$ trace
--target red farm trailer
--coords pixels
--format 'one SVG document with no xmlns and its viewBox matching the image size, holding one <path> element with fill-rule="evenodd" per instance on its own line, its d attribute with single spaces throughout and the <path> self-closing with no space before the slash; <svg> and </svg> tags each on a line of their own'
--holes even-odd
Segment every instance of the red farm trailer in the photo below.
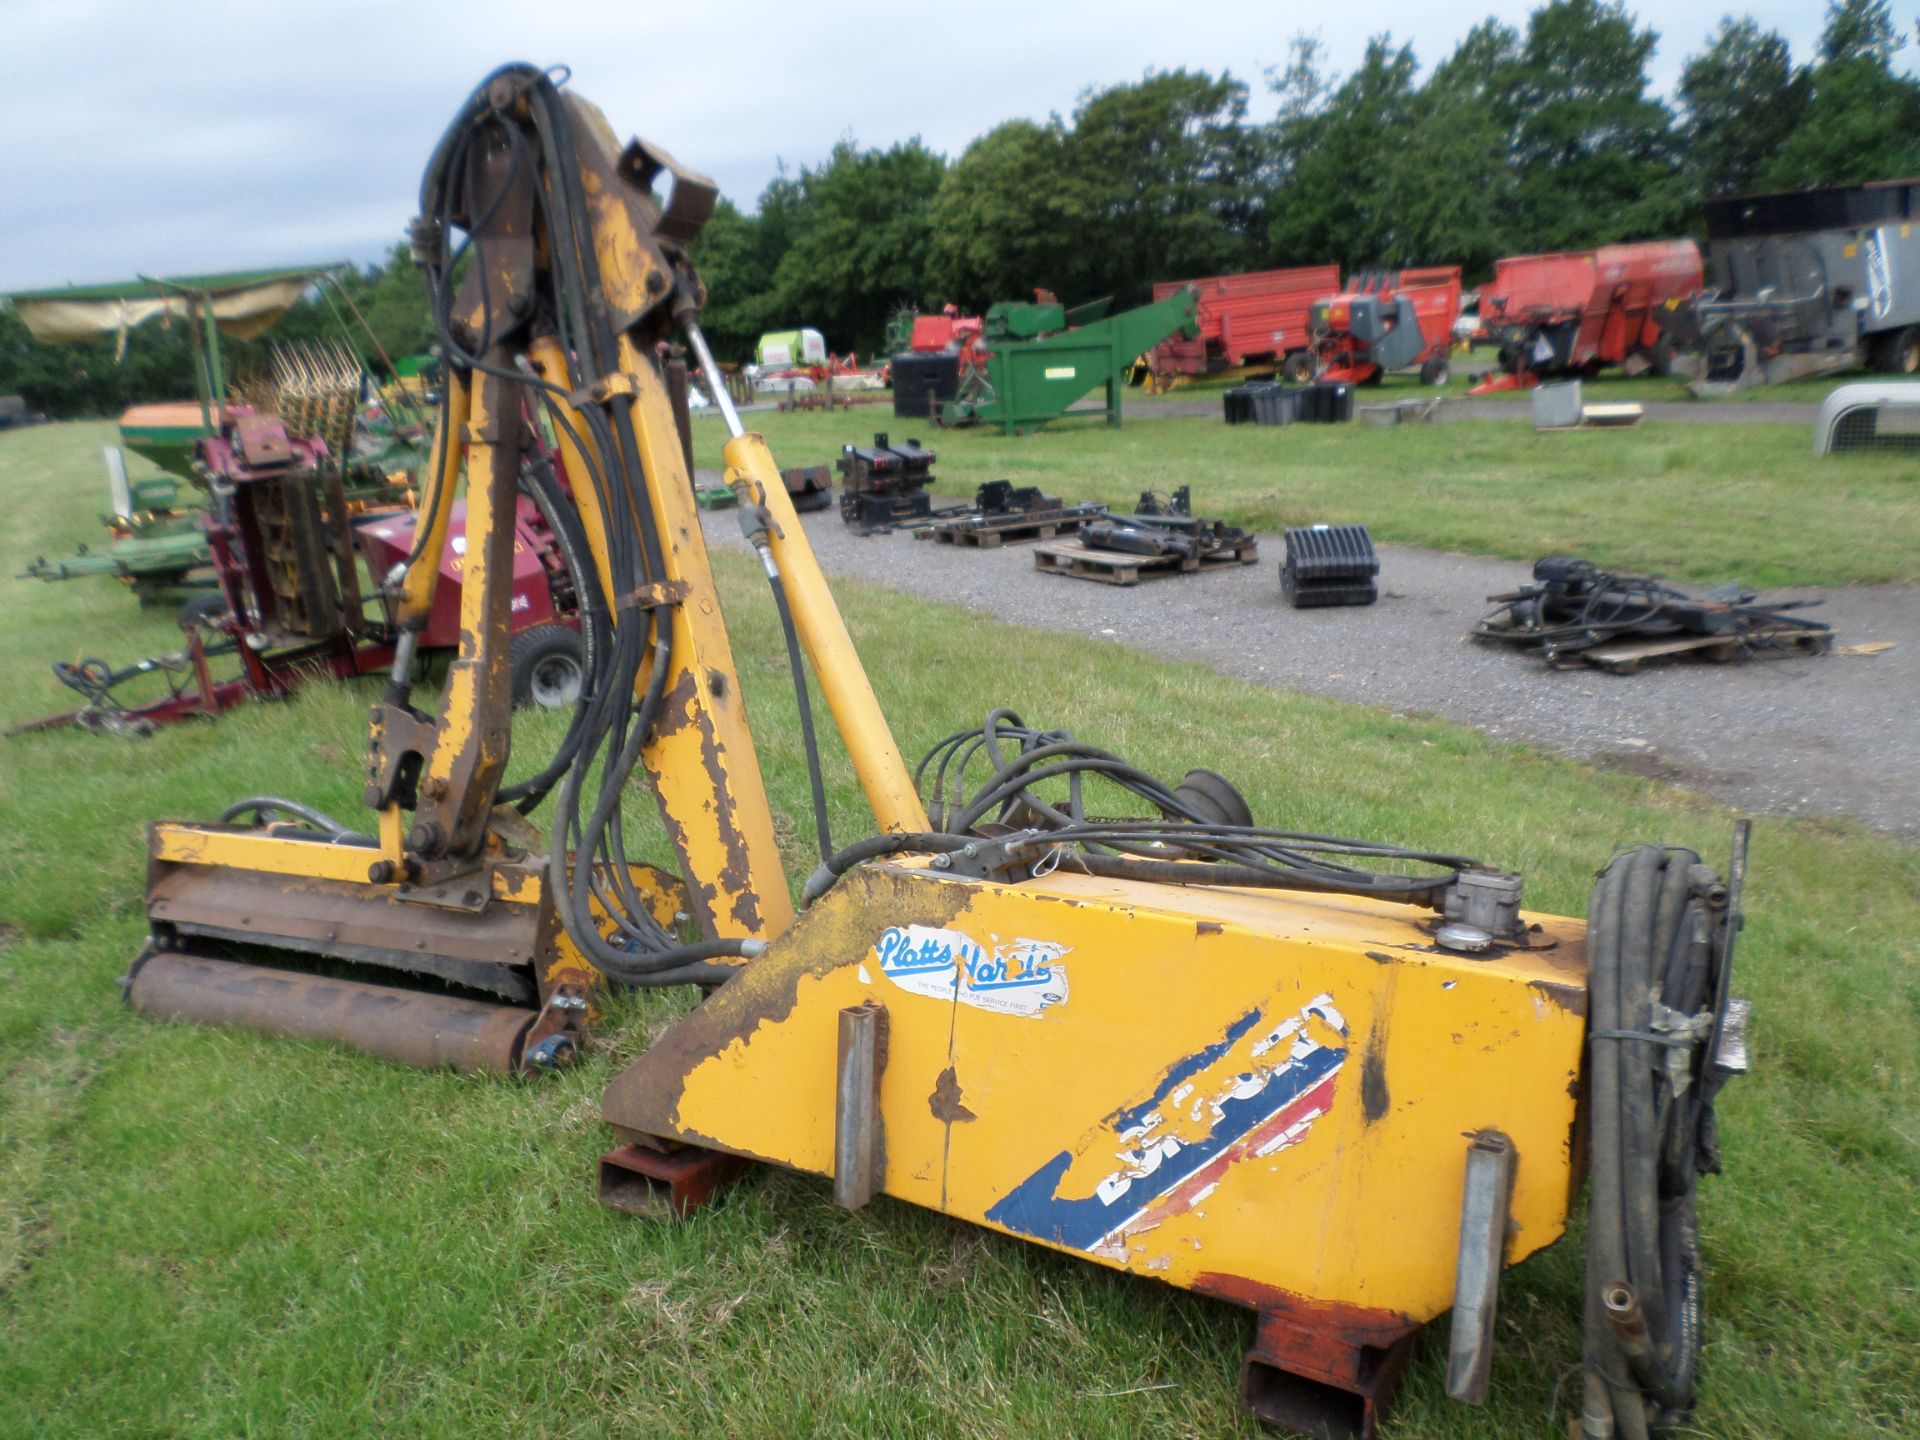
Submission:
<svg viewBox="0 0 1920 1440">
<path fill-rule="evenodd" d="M 1498 343 L 1500 366 L 1471 393 L 1530 388 L 1545 377 L 1591 374 L 1604 366 L 1621 364 L 1636 354 L 1663 370 L 1667 359 L 1662 339 L 1662 319 L 1701 290 L 1703 265 L 1697 246 L 1689 240 L 1610 245 L 1595 250 L 1509 257 L 1497 261 L 1493 280 L 1481 290 L 1479 312 L 1483 328 Z"/>
<path fill-rule="evenodd" d="M 1378 383 L 1386 372 L 1419 365 L 1422 384 L 1444 386 L 1449 376 L 1448 357 L 1461 307 L 1461 268 L 1454 266 L 1365 273 L 1353 281 L 1347 291 L 1317 299 L 1310 312 L 1316 377 L 1322 380 L 1362 384 Z"/>
<path fill-rule="evenodd" d="M 1216 374 L 1251 363 L 1280 365 L 1295 382 L 1311 378 L 1309 311 L 1314 301 L 1340 289 L 1339 265 L 1329 264 L 1154 284 L 1153 301 L 1163 301 L 1190 284 L 1199 291 L 1200 336 L 1190 340 L 1176 335 L 1149 351 L 1149 368 L 1157 384 L 1176 377 Z"/>
</svg>

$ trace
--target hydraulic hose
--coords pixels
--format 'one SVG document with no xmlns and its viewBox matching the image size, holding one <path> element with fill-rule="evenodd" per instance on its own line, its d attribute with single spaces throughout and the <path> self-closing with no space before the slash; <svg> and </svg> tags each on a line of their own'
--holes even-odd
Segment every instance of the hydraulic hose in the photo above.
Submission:
<svg viewBox="0 0 1920 1440">
<path fill-rule="evenodd" d="M 1724 1022 L 1731 937 L 1736 925 L 1726 885 L 1690 850 L 1648 845 L 1615 858 L 1592 889 L 1588 946 L 1590 1022 L 1588 1080 L 1591 1178 L 1582 1433 L 1586 1440 L 1644 1440 L 1684 1424 L 1693 1399 L 1701 1342 L 1701 1272 L 1694 1201 L 1698 1175 L 1719 1169 L 1711 1100 L 1728 1073 L 1713 1063 L 1713 1044 Z M 1736 871 L 1744 868 L 1744 833 L 1736 841 Z"/>
<path fill-rule="evenodd" d="M 294 818 L 320 832 L 331 842 L 361 845 L 376 845 L 374 837 L 354 831 L 335 818 L 305 803 L 281 796 L 262 795 L 246 797 L 227 806 L 217 817 L 217 823 L 230 823 L 244 815 L 254 815 L 258 823 L 268 823 L 268 816 L 279 814 Z"/>
<path fill-rule="evenodd" d="M 763 565 L 767 573 L 784 639 L 794 687 L 815 821 L 817 845 L 823 862 L 833 857 L 833 849 L 822 765 L 807 675 L 784 581 L 770 555 L 763 552 Z"/>
</svg>

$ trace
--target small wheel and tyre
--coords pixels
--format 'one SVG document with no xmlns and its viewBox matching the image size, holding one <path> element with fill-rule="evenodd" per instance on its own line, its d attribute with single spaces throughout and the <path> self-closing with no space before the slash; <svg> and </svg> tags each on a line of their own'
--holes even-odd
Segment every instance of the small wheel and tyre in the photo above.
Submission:
<svg viewBox="0 0 1920 1440">
<path fill-rule="evenodd" d="M 1313 352 L 1306 350 L 1297 350 L 1286 355 L 1281 368 L 1282 376 L 1289 384 L 1302 385 L 1310 383 L 1314 380 L 1318 369 Z"/>
<path fill-rule="evenodd" d="M 1423 363 L 1420 370 L 1420 381 L 1423 386 L 1436 387 L 1443 387 L 1448 383 L 1451 374 L 1449 361 L 1443 357 L 1435 357 Z"/>
<path fill-rule="evenodd" d="M 1913 326 L 1900 331 L 1886 342 L 1885 352 L 1887 359 L 1882 368 L 1907 377 L 1920 374 L 1920 326 Z"/>
<path fill-rule="evenodd" d="M 1675 347 L 1671 336 L 1662 333 L 1656 340 L 1648 354 L 1649 367 L 1654 375 L 1661 378 L 1671 378 L 1675 371 Z"/>
<path fill-rule="evenodd" d="M 530 704 L 546 710 L 564 710 L 573 707 L 585 687 L 585 645 L 580 633 L 562 625 L 547 622 L 513 634 L 509 648 L 513 702 L 516 708 Z"/>
</svg>

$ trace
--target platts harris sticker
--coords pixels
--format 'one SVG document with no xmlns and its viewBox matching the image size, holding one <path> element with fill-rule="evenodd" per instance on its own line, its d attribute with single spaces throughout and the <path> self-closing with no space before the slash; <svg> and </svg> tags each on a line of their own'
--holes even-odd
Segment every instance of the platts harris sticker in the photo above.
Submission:
<svg viewBox="0 0 1920 1440">
<path fill-rule="evenodd" d="M 1050 941 L 1021 938 L 984 944 L 958 930 L 912 924 L 887 928 L 873 947 L 881 971 L 899 988 L 926 997 L 959 1002 L 990 1012 L 1031 1017 L 1068 998 L 1068 981 L 1062 958 L 1069 948 Z"/>
</svg>

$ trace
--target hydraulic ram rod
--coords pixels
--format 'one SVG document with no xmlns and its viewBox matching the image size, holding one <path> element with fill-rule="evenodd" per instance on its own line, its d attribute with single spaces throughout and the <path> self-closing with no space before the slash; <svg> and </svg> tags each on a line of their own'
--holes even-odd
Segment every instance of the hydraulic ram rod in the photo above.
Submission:
<svg viewBox="0 0 1920 1440">
<path fill-rule="evenodd" d="M 925 811 L 828 585 L 764 438 L 746 430 L 719 380 L 719 371 L 699 326 L 688 319 L 683 328 L 731 435 L 723 451 L 730 487 L 745 483 L 753 492 L 748 501 L 763 506 L 770 521 L 767 545 L 780 582 L 785 585 L 796 628 L 878 825 L 888 832 L 925 832 L 929 827 Z"/>
</svg>

